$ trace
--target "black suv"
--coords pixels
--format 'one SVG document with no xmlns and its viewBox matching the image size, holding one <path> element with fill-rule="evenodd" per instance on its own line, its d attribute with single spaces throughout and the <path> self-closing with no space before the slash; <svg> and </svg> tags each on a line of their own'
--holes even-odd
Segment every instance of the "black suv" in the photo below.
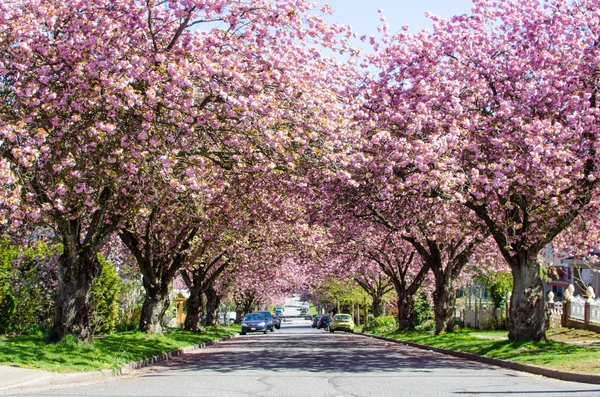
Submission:
<svg viewBox="0 0 600 397">
<path fill-rule="evenodd" d="M 271 332 L 274 332 L 274 328 L 273 315 L 268 311 L 259 311 L 255 313 L 260 313 L 264 315 L 266 321 L 267 327 Z"/>
</svg>

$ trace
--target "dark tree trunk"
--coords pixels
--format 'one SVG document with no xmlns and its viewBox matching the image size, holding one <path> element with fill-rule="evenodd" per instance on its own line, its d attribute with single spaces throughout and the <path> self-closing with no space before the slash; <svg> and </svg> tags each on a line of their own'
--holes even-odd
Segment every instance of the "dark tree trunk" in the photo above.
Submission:
<svg viewBox="0 0 600 397">
<path fill-rule="evenodd" d="M 510 308 L 508 324 L 509 332 L 509 340 L 518 342 L 531 340 L 536 341 L 541 341 L 546 339 L 545 332 L 547 328 L 546 305 L 542 282 L 540 276 L 539 262 L 537 260 L 537 252 L 524 253 L 518 257 L 513 257 L 513 263 L 511 267 L 514 283 L 510 304 Z"/>
<path fill-rule="evenodd" d="M 125 228 L 120 229 L 119 236 L 135 257 L 143 277 L 143 284 L 146 294 L 142 309 L 140 324 L 140 330 L 154 334 L 162 333 L 162 321 L 169 304 L 168 287 L 187 259 L 186 252 L 197 232 L 197 227 L 184 228 L 173 240 L 177 243 L 170 248 L 173 254 L 160 260 L 152 256 L 152 250 L 160 246 L 157 242 L 158 236 L 151 231 L 155 213 L 160 212 L 155 208 L 148 219 L 146 227 L 147 231 L 143 234 L 133 229 Z"/>
<path fill-rule="evenodd" d="M 253 296 L 251 297 L 245 298 L 242 304 L 243 313 L 246 314 L 252 312 L 254 307 L 256 303 Z"/>
<path fill-rule="evenodd" d="M 451 241 L 443 243 L 434 240 L 426 239 L 426 245 L 411 237 L 404 237 L 407 241 L 411 242 L 422 258 L 424 262 L 428 263 L 434 275 L 435 281 L 435 290 L 433 295 L 435 320 L 436 324 L 435 334 L 454 331 L 454 320 L 456 296 L 455 283 L 467 262 L 471 256 L 476 245 L 482 241 L 483 237 L 472 239 L 470 242 L 466 243 L 464 238 L 459 238 L 455 241 Z"/>
<path fill-rule="evenodd" d="M 146 296 L 142 308 L 140 323 L 139 327 L 141 331 L 153 334 L 158 334 L 162 332 L 162 321 L 165 313 L 168 308 L 169 304 L 168 287 L 164 284 L 158 287 L 144 285 Z"/>
<path fill-rule="evenodd" d="M 542 341 L 546 339 L 545 333 L 548 323 L 546 316 L 546 302 L 539 272 L 540 268 L 537 256 L 540 250 L 546 246 L 574 220 L 579 214 L 580 209 L 587 205 L 593 195 L 585 193 L 579 201 L 580 208 L 573 208 L 558 219 L 553 219 L 554 227 L 547 231 L 540 240 L 534 243 L 525 239 L 529 230 L 533 226 L 528 222 L 530 209 L 526 200 L 517 194 L 511 195 L 511 201 L 518 204 L 508 214 L 516 224 L 520 222 L 522 226 L 516 236 L 514 230 L 509 233 L 499 227 L 490 215 L 486 206 L 467 202 L 466 206 L 474 211 L 485 222 L 496 242 L 499 249 L 506 261 L 510 265 L 514 283 L 508 317 L 509 340 L 518 342 L 531 341 Z M 585 171 L 591 173 L 594 167 L 593 163 L 587 162 Z M 587 186 L 589 178 L 582 178 Z M 582 192 L 586 191 L 590 185 L 583 188 Z"/>
<path fill-rule="evenodd" d="M 208 287 L 205 292 L 206 298 L 206 318 L 205 323 L 207 326 L 211 326 L 218 325 L 218 313 L 220 305 L 221 297 L 212 287 Z"/>
<path fill-rule="evenodd" d="M 63 253 L 59 259 L 58 268 L 58 284 L 56 294 L 54 323 L 48 338 L 48 342 L 57 342 L 70 333 L 83 342 L 90 339 L 91 308 L 90 291 L 92 284 L 101 273 L 102 269 L 97 257 L 99 251 L 116 228 L 119 220 L 119 216 L 108 216 L 102 205 L 110 199 L 112 192 L 110 188 L 104 188 L 100 195 L 99 201 L 101 208 L 95 211 L 92 215 L 87 226 L 85 236 L 82 236 L 82 222 L 80 218 L 70 218 L 66 220 L 59 217 L 55 219 L 63 244 Z"/>
<path fill-rule="evenodd" d="M 415 327 L 416 317 L 416 313 L 414 309 L 414 294 L 410 294 L 406 289 L 399 292 L 398 305 L 398 324 L 400 330 L 413 330 Z"/>
<path fill-rule="evenodd" d="M 64 244 L 64 251 L 58 262 L 58 284 L 55 301 L 55 309 L 54 324 L 49 336 L 49 342 L 57 342 L 70 333 L 80 340 L 85 341 L 90 339 L 91 306 L 90 291 L 92 283 L 101 274 L 101 266 L 97 258 L 95 249 L 88 248 L 78 251 L 74 244 Z"/>
<path fill-rule="evenodd" d="M 243 317 L 243 312 L 241 308 L 239 307 L 237 307 L 236 310 L 236 317 L 235 324 L 241 324 Z"/>
<path fill-rule="evenodd" d="M 445 332 L 454 332 L 454 320 L 455 308 L 456 294 L 454 286 L 454 282 L 443 282 L 436 276 L 436 287 L 433 298 L 434 300 L 434 309 L 436 326 L 435 335 Z"/>
<path fill-rule="evenodd" d="M 373 294 L 371 295 L 372 299 L 372 312 L 374 317 L 376 317 L 383 316 L 384 312 L 384 308 L 382 296 L 378 294 Z"/>
<path fill-rule="evenodd" d="M 189 331 L 201 331 L 201 320 L 203 309 L 204 304 L 203 299 L 203 295 L 199 288 L 194 288 L 190 293 L 190 295 L 186 302 L 186 317 L 184 325 L 184 328 Z"/>
</svg>

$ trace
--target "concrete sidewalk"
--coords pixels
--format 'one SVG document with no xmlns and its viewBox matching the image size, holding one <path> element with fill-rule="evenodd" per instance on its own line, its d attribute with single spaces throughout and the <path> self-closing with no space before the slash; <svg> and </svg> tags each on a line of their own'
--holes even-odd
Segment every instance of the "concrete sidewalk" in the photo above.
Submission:
<svg viewBox="0 0 600 397">
<path fill-rule="evenodd" d="M 0 395 L 20 393 L 42 389 L 46 389 L 73 384 L 89 383 L 107 380 L 114 376 L 113 370 L 109 370 L 89 372 L 71 373 L 62 374 L 32 369 L 19 368 L 7 366 L 0 366 Z"/>
</svg>

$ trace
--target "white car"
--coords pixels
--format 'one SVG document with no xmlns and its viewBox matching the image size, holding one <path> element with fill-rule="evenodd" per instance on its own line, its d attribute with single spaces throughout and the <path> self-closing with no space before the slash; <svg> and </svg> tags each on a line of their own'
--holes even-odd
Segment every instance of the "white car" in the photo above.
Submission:
<svg viewBox="0 0 600 397">
<path fill-rule="evenodd" d="M 232 312 L 220 313 L 219 317 L 219 321 L 221 324 L 225 324 L 230 325 L 235 323 L 236 317 L 236 312 L 234 311 Z"/>
</svg>

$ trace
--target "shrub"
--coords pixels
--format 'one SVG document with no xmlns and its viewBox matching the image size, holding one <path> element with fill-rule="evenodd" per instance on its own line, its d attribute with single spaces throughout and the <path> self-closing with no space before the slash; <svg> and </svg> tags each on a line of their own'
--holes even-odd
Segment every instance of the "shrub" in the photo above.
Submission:
<svg viewBox="0 0 600 397">
<path fill-rule="evenodd" d="M 424 291 L 420 291 L 415 299 L 414 308 L 416 315 L 415 327 L 419 329 L 423 329 L 428 330 L 432 327 L 435 328 L 434 317 L 435 317 L 434 312 L 427 295 Z"/>
<path fill-rule="evenodd" d="M 115 265 L 111 262 L 106 260 L 104 256 L 99 253 L 98 258 L 102 267 L 102 272 L 92 285 L 91 289 L 92 309 L 92 324 L 94 333 L 109 333 L 113 332 L 116 326 L 119 313 L 119 302 L 118 300 L 121 288 Z"/>
<path fill-rule="evenodd" d="M 7 291 L 4 291 L 0 296 L 0 333 L 6 333 L 10 331 L 10 326 L 12 322 L 14 315 L 16 311 L 16 306 L 14 296 Z"/>
<path fill-rule="evenodd" d="M 10 281 L 12 277 L 10 274 L 12 267 L 12 259 L 17 256 L 17 251 L 9 245 L 6 241 L 0 240 L 0 333 L 7 333 L 15 311 L 15 301 L 13 296 L 10 291 Z"/>
<path fill-rule="evenodd" d="M 381 334 L 389 333 L 397 329 L 398 325 L 395 316 L 380 316 L 374 318 L 362 329 L 365 331 L 374 333 Z"/>
<path fill-rule="evenodd" d="M 3 262 L 9 261 L 10 267 L 5 274 L 9 277 L 10 283 L 8 287 L 8 293 L 4 294 L 4 300 L 8 303 L 2 310 L 3 332 L 28 333 L 39 333 L 52 325 L 54 314 L 54 300 L 56 288 L 58 282 L 57 273 L 57 262 L 63 247 L 56 245 L 50 245 L 40 242 L 34 248 L 22 249 L 12 246 L 3 245 Z"/>
</svg>

